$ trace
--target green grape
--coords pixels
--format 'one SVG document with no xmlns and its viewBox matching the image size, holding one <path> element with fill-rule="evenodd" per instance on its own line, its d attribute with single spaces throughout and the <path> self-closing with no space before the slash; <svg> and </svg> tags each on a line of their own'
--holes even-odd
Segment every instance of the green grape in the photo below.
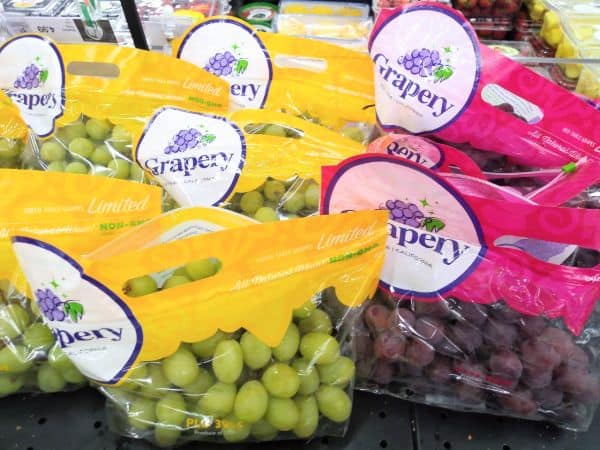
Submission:
<svg viewBox="0 0 600 450">
<path fill-rule="evenodd" d="M 146 275 L 128 280 L 124 288 L 124 293 L 131 297 L 136 297 L 150 294 L 158 290 L 157 282 L 151 277 Z"/>
<path fill-rule="evenodd" d="M 175 353 L 163 360 L 163 371 L 168 380 L 173 384 L 180 387 L 193 383 L 197 378 L 199 374 L 198 364 L 194 355 L 192 352 L 184 348 L 179 348 Z"/>
<path fill-rule="evenodd" d="M 70 368 L 66 370 L 61 371 L 61 374 L 65 380 L 69 383 L 74 384 L 83 384 L 86 380 L 82 373 L 76 368 L 74 367 L 75 368 Z"/>
<path fill-rule="evenodd" d="M 310 332 L 320 332 L 328 334 L 331 334 L 333 328 L 332 323 L 328 314 L 320 309 L 316 309 L 310 316 L 306 318 L 299 321 L 298 325 L 299 329 L 302 334 L 306 334 Z"/>
<path fill-rule="evenodd" d="M 250 368 L 254 370 L 261 369 L 269 363 L 271 359 L 271 348 L 265 344 L 249 332 L 245 332 L 240 339 L 240 343 L 243 353 L 244 363 Z"/>
<path fill-rule="evenodd" d="M 218 261 L 214 258 L 207 258 L 188 263 L 184 267 L 185 272 L 191 280 L 197 280 L 205 278 L 212 276 L 217 273 L 218 269 Z"/>
<path fill-rule="evenodd" d="M 93 139 L 98 141 L 102 141 L 106 139 L 109 135 L 111 131 L 111 125 L 108 121 L 104 119 L 100 119 L 90 118 L 85 125 L 86 130 L 89 136 Z"/>
<path fill-rule="evenodd" d="M 300 334 L 298 329 L 296 325 L 291 322 L 282 340 L 279 345 L 273 348 L 272 352 L 274 357 L 279 361 L 288 361 L 292 359 L 297 353 L 300 341 Z"/>
<path fill-rule="evenodd" d="M 320 196 L 320 190 L 319 185 L 315 184 L 316 183 L 311 183 L 307 188 L 305 192 L 305 201 L 306 207 L 315 210 L 317 210 L 319 206 Z"/>
<path fill-rule="evenodd" d="M 251 425 L 241 420 L 237 417 L 232 414 L 223 419 L 222 424 L 222 435 L 225 440 L 229 442 L 239 442 L 243 441 L 249 437 L 251 429 Z"/>
<path fill-rule="evenodd" d="M 269 180 L 264 183 L 263 192 L 266 199 L 274 202 L 278 202 L 282 198 L 286 191 L 286 186 L 281 181 L 275 180 Z"/>
<path fill-rule="evenodd" d="M 180 267 L 173 272 L 172 275 L 183 276 L 188 276 L 184 266 L 183 266 L 181 267 Z"/>
<path fill-rule="evenodd" d="M 280 219 L 276 211 L 270 207 L 264 206 L 259 208 L 254 215 L 254 219 L 258 221 L 263 223 L 277 221 Z"/>
<path fill-rule="evenodd" d="M 243 194 L 240 200 L 240 206 L 243 212 L 249 215 L 253 215 L 262 207 L 264 203 L 264 199 L 261 193 L 256 191 L 251 191 Z"/>
<path fill-rule="evenodd" d="M 48 363 L 53 367 L 58 370 L 62 372 L 75 368 L 75 366 L 72 362 L 62 350 L 59 345 L 54 345 L 50 350 L 48 354 Z"/>
<path fill-rule="evenodd" d="M 241 420 L 250 424 L 255 423 L 263 417 L 266 411 L 269 397 L 265 388 L 260 381 L 255 380 L 251 380 L 241 386 L 237 394 L 234 405 L 234 414 Z"/>
<path fill-rule="evenodd" d="M 67 165 L 68 164 L 64 161 L 56 161 L 49 163 L 46 168 L 47 171 L 52 172 L 64 172 Z"/>
<path fill-rule="evenodd" d="M 70 143 L 73 140 L 77 138 L 83 138 L 87 137 L 87 133 L 85 125 L 83 122 L 77 122 L 68 125 L 64 127 L 61 131 L 63 131 L 66 141 Z"/>
<path fill-rule="evenodd" d="M 11 304 L 0 307 L 0 339 L 3 337 L 11 340 L 22 334 L 24 330 L 30 322 L 30 317 L 26 310 L 17 304 Z"/>
<path fill-rule="evenodd" d="M 80 161 L 74 161 L 70 163 L 69 163 L 65 166 L 64 170 L 66 173 L 83 174 L 88 174 L 89 170 L 89 167 L 84 163 Z"/>
<path fill-rule="evenodd" d="M 122 387 L 131 390 L 135 390 L 139 388 L 142 382 L 148 378 L 149 374 L 147 366 L 144 364 L 140 364 L 130 371 L 127 378 L 123 382 Z"/>
<path fill-rule="evenodd" d="M 319 365 L 318 370 L 319 376 L 322 383 L 340 387 L 344 387 L 353 379 L 355 372 L 355 364 L 349 357 L 341 356 L 331 364 L 323 365 Z"/>
<path fill-rule="evenodd" d="M 139 182 L 143 182 L 145 179 L 145 174 L 143 170 L 139 165 L 134 162 L 130 165 L 130 170 L 129 179 L 135 181 Z"/>
<path fill-rule="evenodd" d="M 201 358 L 209 358 L 213 356 L 216 347 L 218 343 L 232 336 L 219 330 L 214 334 L 214 335 L 204 340 L 194 343 L 192 343 L 191 348 L 196 355 Z"/>
<path fill-rule="evenodd" d="M 198 367 L 199 371 L 198 376 L 195 381 L 189 384 L 183 386 L 183 390 L 186 395 L 191 396 L 199 396 L 204 393 L 213 385 L 215 381 L 213 375 L 209 371 L 202 367 Z"/>
<path fill-rule="evenodd" d="M 173 425 L 165 424 L 159 422 L 155 424 L 154 435 L 155 441 L 159 447 L 171 447 L 175 445 L 181 434 L 181 428 Z"/>
<path fill-rule="evenodd" d="M 269 124 L 263 128 L 262 133 L 263 134 L 274 136 L 283 137 L 287 137 L 286 129 L 282 126 L 274 124 Z"/>
<path fill-rule="evenodd" d="M 251 434 L 256 440 L 261 441 L 269 441 L 274 440 L 278 433 L 278 430 L 266 421 L 266 420 L 262 419 L 252 425 L 251 430 Z"/>
<path fill-rule="evenodd" d="M 49 141 L 42 144 L 40 150 L 40 157 L 46 162 L 52 162 L 63 161 L 66 156 L 66 151 L 64 147 L 60 143 L 53 141 Z"/>
<path fill-rule="evenodd" d="M 92 141 L 86 138 L 79 137 L 72 140 L 69 145 L 69 150 L 73 153 L 78 155 L 86 159 L 90 158 L 94 150 L 94 145 Z"/>
<path fill-rule="evenodd" d="M 212 368 L 214 373 L 218 380 L 224 383 L 235 383 L 242 373 L 243 365 L 243 354 L 241 346 L 236 340 L 229 339 L 219 342 L 216 346 L 212 363 Z"/>
<path fill-rule="evenodd" d="M 352 403 L 350 398 L 345 391 L 338 387 L 327 385 L 322 385 L 317 392 L 316 395 L 319 410 L 325 417 L 334 422 L 339 423 L 346 421 L 350 416 L 352 407 Z"/>
<path fill-rule="evenodd" d="M 300 385 L 300 379 L 296 371 L 288 365 L 281 363 L 274 363 L 265 370 L 262 376 L 262 381 L 269 394 L 275 397 L 282 398 L 291 398 L 297 393 Z"/>
<path fill-rule="evenodd" d="M 110 169 L 110 176 L 114 178 L 121 179 L 125 179 L 129 178 L 130 170 L 130 163 L 123 159 L 113 159 L 107 164 L 107 168 Z"/>
<path fill-rule="evenodd" d="M 14 393 L 18 391 L 22 388 L 25 382 L 25 377 L 21 374 L 5 374 L 0 372 L 0 398 Z"/>
<path fill-rule="evenodd" d="M 318 332 L 312 332 L 303 336 L 300 343 L 300 352 L 302 356 L 313 363 L 320 364 L 331 364 L 339 357 L 340 351 L 339 344 L 336 339 L 326 333 Z"/>
<path fill-rule="evenodd" d="M 91 155 L 90 159 L 94 164 L 99 165 L 106 166 L 112 159 L 113 161 L 113 156 L 110 151 L 106 145 L 103 144 L 96 147 Z"/>
<path fill-rule="evenodd" d="M 199 401 L 197 407 L 197 413 L 218 418 L 224 417 L 232 412 L 236 396 L 236 385 L 218 382 L 209 388 Z"/>
<path fill-rule="evenodd" d="M 127 153 L 129 152 L 132 140 L 131 135 L 127 129 L 120 125 L 115 125 L 112 130 L 110 141 L 109 141 L 113 148 L 122 153 Z"/>
<path fill-rule="evenodd" d="M 341 131 L 341 135 L 345 137 L 361 143 L 365 142 L 365 136 L 362 130 L 358 127 L 347 127 Z"/>
<path fill-rule="evenodd" d="M 62 390 L 66 385 L 66 381 L 62 375 L 61 372 L 56 369 L 48 364 L 44 364 L 38 369 L 37 378 L 37 383 L 39 388 L 42 392 L 51 393 L 58 392 Z"/>
<path fill-rule="evenodd" d="M 186 418 L 187 414 L 185 401 L 182 395 L 176 392 L 169 392 L 156 403 L 156 417 L 160 422 L 164 424 L 181 426 Z"/>
<path fill-rule="evenodd" d="M 304 319 L 310 316 L 317 306 L 315 302 L 311 299 L 300 306 L 300 307 L 293 310 L 293 317 L 296 319 Z"/>
<path fill-rule="evenodd" d="M 172 276 L 168 278 L 162 286 L 162 289 L 168 289 L 176 287 L 191 282 L 191 280 L 185 276 L 181 276 L 173 275 Z"/>
<path fill-rule="evenodd" d="M 141 396 L 139 396 L 134 399 L 132 403 L 128 405 L 127 411 L 128 421 L 131 427 L 141 430 L 146 430 L 156 422 L 156 406 L 154 401 L 148 398 Z"/>
<path fill-rule="evenodd" d="M 142 384 L 141 389 L 141 393 L 147 396 L 156 397 L 161 395 L 168 390 L 171 385 L 169 381 L 166 377 L 162 368 L 160 364 L 152 364 L 148 369 L 148 376 Z"/>
<path fill-rule="evenodd" d="M 305 207 L 305 196 L 303 192 L 295 191 L 290 196 L 285 199 L 282 206 L 283 210 L 289 213 L 293 213 L 294 214 L 301 210 Z"/>
<path fill-rule="evenodd" d="M 21 152 L 21 146 L 19 141 L 5 138 L 0 138 L 0 160 L 5 161 L 9 160 L 13 160 L 19 156 Z"/>
<path fill-rule="evenodd" d="M 294 399 L 299 412 L 299 419 L 293 431 L 296 436 L 303 439 L 307 438 L 313 435 L 318 427 L 319 419 L 319 411 L 317 401 L 314 396 L 299 396 Z"/>
<path fill-rule="evenodd" d="M 267 422 L 279 431 L 288 431 L 293 429 L 299 421 L 299 411 L 295 402 L 290 398 L 284 398 L 270 397 L 265 418 Z"/>
<path fill-rule="evenodd" d="M 33 365 L 33 361 L 24 345 L 16 344 L 18 345 L 8 346 L 0 349 L 0 372 L 17 373 L 25 372 L 27 370 Z"/>
<path fill-rule="evenodd" d="M 23 342 L 29 347 L 33 349 L 37 349 L 46 351 L 53 345 L 54 341 L 54 337 L 50 329 L 45 325 L 41 323 L 35 323 L 28 327 L 25 331 L 23 337 Z"/>
<path fill-rule="evenodd" d="M 300 358 L 292 361 L 292 366 L 296 371 L 300 380 L 300 386 L 299 384 L 298 394 L 303 395 L 310 395 L 317 391 L 320 384 L 319 373 L 314 365 L 311 365 L 309 361 Z"/>
</svg>

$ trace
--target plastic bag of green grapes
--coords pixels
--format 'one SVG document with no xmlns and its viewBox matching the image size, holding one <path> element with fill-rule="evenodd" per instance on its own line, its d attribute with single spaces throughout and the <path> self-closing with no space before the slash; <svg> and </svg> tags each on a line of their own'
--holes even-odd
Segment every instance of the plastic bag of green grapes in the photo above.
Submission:
<svg viewBox="0 0 600 450">
<path fill-rule="evenodd" d="M 57 291 L 82 302 L 87 313 L 74 329 L 55 328 L 65 352 L 100 388 L 107 397 L 107 412 L 112 430 L 125 436 L 147 439 L 163 448 L 191 441 L 231 442 L 306 439 L 324 435 L 344 435 L 351 412 L 355 364 L 351 328 L 363 302 L 373 294 L 382 265 L 386 236 L 386 214 L 380 211 L 361 212 L 261 224 L 219 208 L 187 208 L 175 210 L 141 226 L 86 257 L 73 260 L 58 249 L 38 240 L 19 238 L 13 246 L 34 289 L 53 277 L 65 278 L 64 287 Z M 72 338 L 80 332 L 98 339 L 80 340 Z"/>
<path fill-rule="evenodd" d="M 136 162 L 182 206 L 221 206 L 248 216 L 262 222 L 267 222 L 306 216 L 317 213 L 319 205 L 321 166 L 338 164 L 343 159 L 365 152 L 363 145 L 325 128 L 287 114 L 261 109 L 244 109 L 220 116 L 198 113 L 170 107 L 158 110 L 146 127 L 134 139 Z"/>
<path fill-rule="evenodd" d="M 55 323 L 66 326 L 77 321 L 83 310 L 79 303 L 67 297 L 54 295 L 52 289 L 62 281 L 57 279 L 36 290 L 31 290 L 21 270 L 11 246 L 10 236 L 18 234 L 25 230 L 33 236 L 41 237 L 76 254 L 86 253 L 113 239 L 125 230 L 159 214 L 161 209 L 161 193 L 158 187 L 111 179 L 32 171 L 0 169 L 0 191 L 11 194 L 0 196 L 0 319 L 0 397 L 20 392 L 40 392 L 47 393 L 75 389 L 85 384 L 87 380 L 63 352 L 48 324 Z"/>
<path fill-rule="evenodd" d="M 228 109 L 228 91 L 224 81 L 188 63 L 164 55 L 111 45 L 64 44 L 58 45 L 47 39 L 34 35 L 23 35 L 6 42 L 0 49 L 0 63 L 7 62 L 15 76 L 0 78 L 0 87 L 18 108 L 24 121 L 37 138 L 33 150 L 36 167 L 49 171 L 104 176 L 139 182 L 152 181 L 132 159 L 132 133 L 144 126 L 155 110 L 167 104 L 195 111 L 222 112 Z"/>
</svg>

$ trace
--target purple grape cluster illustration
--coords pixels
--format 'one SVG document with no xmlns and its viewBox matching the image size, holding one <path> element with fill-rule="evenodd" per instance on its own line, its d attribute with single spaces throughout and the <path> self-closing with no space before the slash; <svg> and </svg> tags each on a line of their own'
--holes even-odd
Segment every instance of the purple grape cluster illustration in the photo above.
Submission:
<svg viewBox="0 0 600 450">
<path fill-rule="evenodd" d="M 167 147 L 164 152 L 165 154 L 178 153 L 191 149 L 195 147 L 199 144 L 201 136 L 200 132 L 193 128 L 190 128 L 178 131 L 171 141 L 171 142 Z"/>
<path fill-rule="evenodd" d="M 425 216 L 416 204 L 402 201 L 400 200 L 388 200 L 384 206 L 390 211 L 390 216 L 393 221 L 417 228 L 421 227 L 424 220 Z"/>
<path fill-rule="evenodd" d="M 226 51 L 221 53 L 217 53 L 209 58 L 208 62 L 203 69 L 217 76 L 226 76 L 232 74 L 234 68 L 234 64 L 237 59 L 230 51 Z"/>
<path fill-rule="evenodd" d="M 401 63 L 405 69 L 414 75 L 418 75 L 425 78 L 433 76 L 435 82 L 441 82 L 450 78 L 453 74 L 453 70 L 451 66 L 442 62 L 440 51 L 423 48 L 421 49 L 414 49 L 402 57 Z M 443 53 L 448 54 L 453 51 L 447 46 Z"/>
<path fill-rule="evenodd" d="M 38 289 L 34 292 L 37 299 L 40 310 L 44 316 L 49 321 L 54 321 L 63 322 L 68 316 L 74 323 L 81 319 L 84 313 L 83 305 L 74 301 L 61 301 L 57 294 L 50 289 L 46 288 L 47 289 Z"/>
<path fill-rule="evenodd" d="M 14 83 L 14 88 L 19 89 L 32 89 L 37 88 L 45 82 L 48 76 L 47 70 L 41 70 L 36 64 L 31 64 L 25 68 L 20 76 L 16 80 Z"/>
<path fill-rule="evenodd" d="M 64 310 L 64 306 L 59 297 L 50 289 L 38 289 L 35 293 L 39 307 L 43 315 L 50 321 L 63 321 L 66 317 Z"/>
</svg>

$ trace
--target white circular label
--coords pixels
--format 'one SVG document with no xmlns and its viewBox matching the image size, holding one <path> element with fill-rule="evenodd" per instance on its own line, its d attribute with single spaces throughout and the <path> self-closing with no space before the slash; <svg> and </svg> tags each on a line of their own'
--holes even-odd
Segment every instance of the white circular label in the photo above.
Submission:
<svg viewBox="0 0 600 450">
<path fill-rule="evenodd" d="M 0 49 L 0 86 L 19 108 L 22 116 L 29 127 L 39 136 L 44 137 L 53 133 L 55 120 L 63 114 L 64 102 L 65 74 L 63 62 L 57 47 L 49 40 L 39 35 L 23 35 L 8 41 Z"/>
<path fill-rule="evenodd" d="M 169 107 L 160 110 L 154 115 L 146 127 L 137 145 L 136 158 L 141 167 L 153 175 L 167 192 L 182 206 L 209 206 L 218 205 L 230 195 L 244 166 L 246 147 L 244 136 L 240 129 L 225 118 L 186 111 Z"/>
<path fill-rule="evenodd" d="M 234 102 L 244 107 L 258 109 L 263 107 L 268 94 L 272 77 L 272 65 L 270 57 L 263 43 L 253 30 L 246 25 L 234 20 L 220 18 L 206 20 L 195 27 L 184 37 L 176 57 L 190 62 L 217 76 L 226 80 L 230 85 L 230 94 Z"/>
<path fill-rule="evenodd" d="M 326 192 L 323 207 L 325 213 L 336 213 L 354 210 L 383 209 L 390 211 L 389 232 L 386 248 L 386 259 L 380 280 L 381 286 L 390 292 L 428 297 L 438 295 L 449 290 L 461 281 L 475 268 L 485 252 L 481 227 L 470 207 L 454 189 L 443 180 L 413 164 L 400 159 L 383 156 L 371 156 L 355 160 L 343 166 L 337 171 Z M 355 186 L 361 186 L 358 194 Z"/>
<path fill-rule="evenodd" d="M 375 66 L 375 81 L 376 109 L 379 122 L 384 129 L 402 128 L 413 133 L 435 132 L 451 124 L 471 102 L 478 85 L 480 70 L 480 57 L 477 39 L 472 29 L 458 12 L 429 5 L 416 5 L 405 9 L 392 16 L 372 33 L 370 45 L 370 54 Z"/>
<path fill-rule="evenodd" d="M 96 381 L 109 384 L 115 383 L 124 375 L 136 358 L 142 345 L 143 337 L 141 327 L 129 308 L 117 295 L 95 280 L 85 275 L 78 264 L 59 250 L 45 243 L 30 238 L 13 238 L 13 249 L 26 276 L 46 325 L 51 328 L 57 343 L 62 350 L 85 376 Z"/>
</svg>

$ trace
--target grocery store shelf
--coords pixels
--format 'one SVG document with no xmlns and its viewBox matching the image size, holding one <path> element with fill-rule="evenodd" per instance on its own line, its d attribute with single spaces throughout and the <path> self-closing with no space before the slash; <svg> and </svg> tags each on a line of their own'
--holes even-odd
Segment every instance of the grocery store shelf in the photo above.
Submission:
<svg viewBox="0 0 600 450">
<path fill-rule="evenodd" d="M 600 419 L 596 418 L 590 432 L 578 434 L 559 430 L 546 424 L 471 414 L 465 414 L 412 404 L 402 401 L 357 392 L 354 412 L 347 436 L 342 439 L 331 438 L 315 439 L 308 444 L 301 442 L 272 443 L 256 445 L 238 445 L 190 444 L 179 448 L 185 450 L 199 449 L 208 450 L 216 449 L 241 450 L 248 449 L 285 450 L 453 450 L 596 450 L 600 441 Z M 153 448 L 150 444 L 118 437 L 112 434 L 105 423 L 103 396 L 90 389 L 77 392 L 34 396 L 15 396 L 0 400 L 0 450 L 149 450 Z"/>
</svg>

